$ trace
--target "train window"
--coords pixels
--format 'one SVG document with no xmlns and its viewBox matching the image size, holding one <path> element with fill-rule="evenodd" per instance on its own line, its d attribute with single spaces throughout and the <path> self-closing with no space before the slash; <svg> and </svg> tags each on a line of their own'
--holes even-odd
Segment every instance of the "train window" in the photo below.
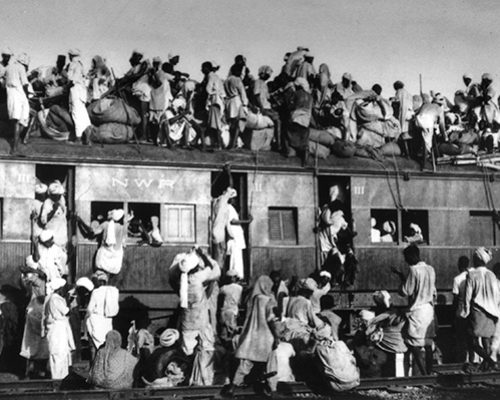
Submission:
<svg viewBox="0 0 500 400">
<path fill-rule="evenodd" d="M 165 239 L 170 242 L 175 242 L 192 243 L 196 242 L 195 227 L 195 205 L 165 204 L 165 221 L 164 225 L 166 228 L 166 232 Z"/>
<path fill-rule="evenodd" d="M 398 215 L 397 210 L 391 209 L 372 209 L 370 214 L 371 218 L 371 243 L 398 243 Z"/>
<path fill-rule="evenodd" d="M 160 218 L 160 203 L 128 203 L 128 213 L 134 217 L 128 222 L 128 238 L 134 243 L 149 243 L 149 238 L 148 234 L 153 230 L 153 223 L 158 227 L 158 222 Z"/>
<path fill-rule="evenodd" d="M 499 239 L 497 237 L 497 230 L 491 211 L 470 211 L 468 232 L 469 230 L 470 246 L 494 246 Z"/>
<path fill-rule="evenodd" d="M 297 225 L 297 208 L 293 207 L 285 208 L 271 207 L 268 209 L 269 227 L 269 240 L 272 242 L 279 242 L 285 244 L 298 244 Z"/>
<path fill-rule="evenodd" d="M 403 241 L 407 243 L 424 244 L 429 244 L 428 214 L 428 210 L 408 210 L 406 211 L 402 211 L 402 225 Z"/>
<path fill-rule="evenodd" d="M 114 209 L 124 209 L 124 203 L 120 202 L 113 202 L 95 201 L 91 203 L 91 224 L 102 223 L 107 219 L 108 212 Z"/>
</svg>

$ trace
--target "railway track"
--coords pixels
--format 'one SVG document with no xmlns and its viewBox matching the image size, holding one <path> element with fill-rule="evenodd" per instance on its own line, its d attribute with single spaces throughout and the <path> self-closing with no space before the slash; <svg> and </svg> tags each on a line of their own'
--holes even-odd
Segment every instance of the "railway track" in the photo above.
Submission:
<svg viewBox="0 0 500 400">
<path fill-rule="evenodd" d="M 178 400 L 190 400 L 219 399 L 222 386 L 186 387 L 115 390 L 61 390 L 61 381 L 51 380 L 26 380 L 20 381 L 0 382 L 0 399 L 33 400 L 37 399 L 50 400 Z M 360 392 L 368 390 L 397 390 L 406 387 L 417 387 L 454 388 L 481 384 L 500 387 L 500 371 L 477 373 L 465 373 L 460 370 L 461 365 L 455 364 L 446 364 L 448 365 L 436 366 L 434 375 L 409 377 L 387 378 L 369 378 L 363 379 L 355 391 Z M 314 393 L 303 383 L 280 383 L 275 397 L 281 399 L 304 398 L 324 399 L 329 398 Z M 249 387 L 236 389 L 235 397 L 249 399 L 259 399 L 263 397 L 258 395 Z"/>
</svg>

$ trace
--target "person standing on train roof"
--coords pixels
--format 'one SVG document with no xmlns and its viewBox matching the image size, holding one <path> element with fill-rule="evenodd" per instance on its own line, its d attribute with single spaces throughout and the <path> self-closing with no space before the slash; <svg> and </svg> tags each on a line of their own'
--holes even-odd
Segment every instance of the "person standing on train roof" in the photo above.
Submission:
<svg viewBox="0 0 500 400">
<path fill-rule="evenodd" d="M 67 241 L 68 243 L 67 220 L 67 209 L 64 196 L 65 190 L 59 180 L 55 180 L 48 186 L 47 197 L 44 201 L 41 209 L 40 218 L 40 223 L 44 228 L 52 231 L 54 235 L 54 241 L 55 245 L 59 246 L 62 250 L 66 251 Z"/>
<path fill-rule="evenodd" d="M 38 243 L 34 248 L 33 260 L 36 264 L 38 269 L 45 275 L 46 283 L 49 283 L 55 279 L 67 276 L 68 274 L 67 259 L 67 253 L 54 243 L 54 233 L 50 230 L 44 229 L 40 234 L 38 238 Z M 47 288 L 47 295 L 50 294 Z"/>
<path fill-rule="evenodd" d="M 458 260 L 458 266 L 459 274 L 454 277 L 452 292 L 454 299 L 453 303 L 455 307 L 455 323 L 456 347 L 455 351 L 456 361 L 462 363 L 467 361 L 472 362 L 474 361 L 474 352 L 472 344 L 472 336 L 469 331 L 469 324 L 467 318 L 462 317 L 465 305 L 465 287 L 467 275 L 473 269 L 469 264 L 469 258 L 466 256 L 460 256 Z"/>
<path fill-rule="evenodd" d="M 213 135 L 211 137 L 217 149 L 222 149 L 223 145 L 222 136 L 222 117 L 224 113 L 224 104 L 225 92 L 223 83 L 221 79 L 217 74 L 219 66 L 214 64 L 214 62 L 206 61 L 201 65 L 201 71 L 204 75 L 204 79 L 202 83 L 205 91 L 206 101 L 206 108 L 208 113 L 206 122 L 208 130 L 212 131 Z"/>
<path fill-rule="evenodd" d="M 416 369 L 420 375 L 425 375 L 430 373 L 431 366 L 428 360 L 432 358 L 431 343 L 434 333 L 434 302 L 437 294 L 435 284 L 435 271 L 433 267 L 420 260 L 420 252 L 418 246 L 414 244 L 411 244 L 403 250 L 404 259 L 409 266 L 409 273 L 407 276 L 393 266 L 392 271 L 401 279 L 400 294 L 408 298 L 406 341 L 408 347 L 413 357 Z"/>
<path fill-rule="evenodd" d="M 79 49 L 70 49 L 68 53 L 70 61 L 66 68 L 69 87 L 69 105 L 70 113 L 74 123 L 75 129 L 75 141 L 82 141 L 82 137 L 87 128 L 92 127 L 89 115 L 87 111 L 86 105 L 88 101 L 88 94 L 85 75 L 84 67 L 80 57 L 81 54 Z"/>
<path fill-rule="evenodd" d="M 69 374 L 69 367 L 72 363 L 71 356 L 71 351 L 75 349 L 73 337 L 68 317 L 69 309 L 65 299 L 65 292 L 66 280 L 62 278 L 56 278 L 48 284 L 51 294 L 45 304 L 44 309 L 44 328 L 48 343 L 49 355 L 49 363 L 51 374 L 51 378 L 57 380 L 63 379 Z"/>
<path fill-rule="evenodd" d="M 105 341 L 106 334 L 113 329 L 112 318 L 118 314 L 119 308 L 119 290 L 115 287 L 108 284 L 109 276 L 103 271 L 97 271 L 93 276 L 94 284 L 94 288 L 91 293 L 89 302 L 87 308 L 86 320 L 85 322 L 90 339 L 92 356 L 94 356 L 96 351 L 100 348 Z"/>
<path fill-rule="evenodd" d="M 30 60 L 26 53 L 21 53 L 15 62 L 10 61 L 5 71 L 5 83 L 7 95 L 7 109 L 9 121 L 13 139 L 11 154 L 17 154 L 19 144 L 22 130 L 28 126 L 30 108 L 28 98 L 29 87 L 30 87 L 27 76 L 28 65 Z"/>
<path fill-rule="evenodd" d="M 178 292 L 180 300 L 180 319 L 181 347 L 185 355 L 190 356 L 195 353 L 197 347 L 192 374 L 190 380 L 190 385 L 211 385 L 213 381 L 213 357 L 215 349 L 215 333 L 210 318 L 206 286 L 211 282 L 219 279 L 221 271 L 217 262 L 202 251 L 198 246 L 187 253 L 181 253 L 176 255 L 169 269 L 169 281 L 172 287 Z"/>
<path fill-rule="evenodd" d="M 14 54 L 12 50 L 9 48 L 5 48 L 1 50 L 0 72 L 0 90 L 5 90 L 5 76 L 6 70 Z M 5 97 L 2 97 L 6 94 L 2 92 L 2 96 L 0 98 L 1 102 L 5 102 Z"/>
<path fill-rule="evenodd" d="M 473 258 L 473 264 L 474 268 L 468 272 L 465 285 L 465 295 L 463 311 L 461 315 L 464 318 L 468 318 L 473 338 L 473 349 L 483 360 L 481 367 L 482 370 L 486 370 L 496 367 L 496 363 L 490 358 L 491 350 L 491 340 L 495 332 L 495 325 L 499 318 L 500 290 L 495 274 L 485 266 L 492 260 L 491 252 L 483 247 L 479 247 L 474 251 Z"/>
<path fill-rule="evenodd" d="M 475 99 L 480 96 L 479 84 L 472 82 L 472 77 L 469 73 L 464 73 L 462 78 L 463 80 L 464 86 L 465 84 L 464 94 L 468 102 Z"/>
</svg>

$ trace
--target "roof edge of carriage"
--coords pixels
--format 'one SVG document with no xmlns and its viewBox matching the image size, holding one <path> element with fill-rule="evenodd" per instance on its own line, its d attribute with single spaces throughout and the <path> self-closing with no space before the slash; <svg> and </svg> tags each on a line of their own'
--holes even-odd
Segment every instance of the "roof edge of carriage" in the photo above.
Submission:
<svg viewBox="0 0 500 400">
<path fill-rule="evenodd" d="M 407 179 L 410 175 L 432 178 L 484 177 L 484 169 L 474 163 L 469 165 L 437 165 L 435 173 L 430 162 L 422 172 L 418 162 L 402 157 L 386 157 L 382 162 L 371 159 L 358 157 L 340 158 L 331 155 L 326 159 L 316 159 L 311 155 L 307 166 L 303 168 L 298 157 L 286 158 L 278 153 L 267 151 L 256 152 L 242 149 L 204 152 L 197 149 L 189 150 L 179 148 L 171 149 L 160 148 L 148 144 L 94 145 L 86 146 L 38 138 L 34 138 L 26 145 L 22 146 L 19 155 L 10 155 L 10 147 L 6 139 L 0 139 L 0 161 L 5 162 L 16 162 L 70 165 L 102 165 L 117 166 L 172 167 L 176 168 L 216 170 L 229 163 L 234 171 L 261 172 L 296 173 L 326 175 L 401 175 Z M 495 175 L 495 171 L 490 171 L 489 174 Z"/>
</svg>

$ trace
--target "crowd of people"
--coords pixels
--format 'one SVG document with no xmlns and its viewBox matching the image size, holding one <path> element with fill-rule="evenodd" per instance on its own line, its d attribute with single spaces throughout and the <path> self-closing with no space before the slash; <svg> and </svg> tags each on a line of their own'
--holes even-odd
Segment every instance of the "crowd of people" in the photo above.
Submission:
<svg viewBox="0 0 500 400">
<path fill-rule="evenodd" d="M 80 387 L 112 389 L 224 384 L 224 394 L 230 397 L 238 386 L 252 384 L 264 394 L 277 389 L 278 382 L 304 381 L 316 391 L 343 391 L 356 387 L 362 377 L 431 374 L 436 345 L 437 324 L 434 309 L 436 292 L 434 268 L 421 260 L 419 248 L 413 242 L 404 249 L 404 258 L 409 267 L 407 272 L 392 268 L 400 282 L 399 293 L 408 299 L 407 307 L 394 307 L 386 289 L 373 293 L 373 308 L 359 311 L 354 336 L 346 328 L 347 322 L 335 312 L 335 303 L 330 291 L 337 284 L 342 287 L 350 273 L 349 260 L 356 257 L 348 244 L 342 244 L 342 235 L 348 243 L 353 236 L 344 217 L 339 186 L 330 187 L 330 202 L 322 207 L 319 231 L 323 263 L 321 269 L 302 279 L 285 280 L 280 270 L 254 278 L 245 276 L 241 252 L 244 247 L 243 225 L 252 220 L 240 220 L 232 201 L 238 193 L 230 186 L 216 199 L 211 254 L 197 246 L 175 256 L 168 271 L 169 285 L 179 297 L 178 309 L 161 329 L 153 330 L 147 311 L 136 315 L 130 328 L 124 332 L 115 321 L 120 311 L 119 290 L 114 284 L 121 271 L 124 253 L 123 246 L 133 215 L 126 215 L 122 209 L 109 210 L 105 218 L 98 218 L 88 226 L 78 215 L 73 216 L 83 234 L 98 241 L 92 275 L 70 278 L 67 223 L 64 187 L 58 180 L 46 185 L 38 183 L 31 213 L 33 250 L 20 270 L 21 281 L 28 300 L 24 318 L 20 318 L 10 292 L 0 289 L 0 365 L 6 371 L 19 354 L 27 360 L 25 377 L 65 379 L 71 374 L 71 362 L 83 360 L 84 343 L 89 343 L 90 370 Z M 456 309 L 457 361 L 465 362 L 468 370 L 490 370 L 497 367 L 497 356 L 500 345 L 500 264 L 495 265 L 492 272 L 485 266 L 491 262 L 491 253 L 486 248 L 477 248 L 470 268 L 468 257 L 459 258 L 459 274 L 452 283 Z M 328 259 L 333 257 L 343 269 L 332 269 Z M 22 343 L 16 344 L 17 332 L 22 330 Z"/>
<path fill-rule="evenodd" d="M 69 63 L 64 54 L 57 57 L 56 67 L 29 69 L 29 57 L 24 53 L 15 56 L 10 49 L 3 49 L 0 67 L 0 104 L 5 104 L 13 140 L 13 153 L 17 152 L 20 138 L 36 111 L 42 135 L 57 140 L 109 143 L 127 143 L 134 138 L 161 146 L 172 147 L 177 145 L 188 148 L 194 146 L 231 149 L 245 145 L 254 150 L 274 150 L 286 156 L 298 155 L 305 164 L 309 154 L 323 158 L 332 153 L 339 157 L 361 156 L 379 159 L 385 155 L 423 156 L 423 164 L 428 155 L 454 155 L 473 152 L 484 149 L 491 153 L 497 146 L 500 121 L 498 106 L 491 73 L 484 73 L 477 84 L 468 73 L 463 76 L 464 87 L 456 91 L 452 102 L 439 92 L 410 94 L 401 80 L 393 83 L 394 94 L 385 97 L 382 86 L 375 83 L 366 91 L 350 73 L 344 73 L 336 84 L 327 64 L 322 64 L 316 69 L 313 55 L 308 48 L 299 47 L 294 51 L 286 53 L 280 70 L 276 75 L 270 66 L 263 64 L 253 76 L 243 55 L 236 56 L 225 80 L 220 75 L 220 67 L 216 61 L 206 61 L 201 66 L 202 80 L 198 81 L 178 69 L 180 55 L 170 53 L 166 61 L 158 57 L 147 59 L 142 51 L 135 50 L 129 60 L 131 68 L 123 77 L 117 79 L 103 57 L 98 55 L 93 58 L 90 70 L 86 72 L 78 49 L 68 50 Z"/>
</svg>

